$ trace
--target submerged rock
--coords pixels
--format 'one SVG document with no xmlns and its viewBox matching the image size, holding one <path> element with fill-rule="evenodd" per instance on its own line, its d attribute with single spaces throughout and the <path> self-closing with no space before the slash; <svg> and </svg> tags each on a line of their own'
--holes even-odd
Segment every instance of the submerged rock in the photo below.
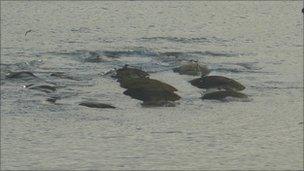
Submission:
<svg viewBox="0 0 304 171">
<path fill-rule="evenodd" d="M 28 71 L 20 71 L 18 72 L 8 72 L 10 73 L 6 74 L 6 78 L 11 78 L 9 79 L 17 78 L 15 79 L 22 78 L 37 78 L 37 76 L 35 76 L 32 72 Z"/>
<path fill-rule="evenodd" d="M 166 57 L 172 56 L 176 58 L 183 55 L 183 53 L 181 52 L 164 52 L 159 55 L 164 56 L 168 56 Z"/>
<path fill-rule="evenodd" d="M 45 100 L 48 102 L 55 104 L 58 99 L 61 99 L 58 97 L 49 97 Z"/>
<path fill-rule="evenodd" d="M 203 99 L 217 100 L 221 100 L 227 97 L 242 98 L 248 98 L 248 96 L 242 93 L 234 91 L 216 91 L 214 92 L 208 93 L 203 95 L 202 98 Z"/>
<path fill-rule="evenodd" d="M 108 104 L 103 103 L 95 102 L 84 101 L 84 102 L 79 103 L 79 105 L 88 107 L 93 108 L 117 108 L 113 106 Z"/>
<path fill-rule="evenodd" d="M 51 74 L 50 75 L 50 76 L 59 78 L 64 79 L 77 80 L 77 79 L 62 72 L 55 72 Z"/>
<path fill-rule="evenodd" d="M 210 72 L 210 71 L 207 67 L 207 66 L 198 65 L 200 64 L 196 61 L 191 61 L 189 62 L 188 63 L 181 66 L 173 69 L 173 71 L 178 73 L 182 75 L 199 75 L 204 76 L 209 74 Z"/>
<path fill-rule="evenodd" d="M 178 90 L 177 89 L 170 85 L 157 80 L 148 78 L 149 75 L 145 72 L 138 69 L 132 68 L 125 66 L 124 68 L 117 70 L 117 75 L 118 81 L 120 84 L 120 86 L 127 89 L 124 93 L 124 94 L 136 99 L 143 101 L 143 106 L 170 106 L 169 103 L 180 99 L 180 96 L 179 96 L 173 92 Z"/>
<path fill-rule="evenodd" d="M 102 62 L 109 62 L 115 60 L 113 57 L 101 56 L 93 56 L 95 57 L 87 58 L 83 61 L 86 62 L 97 63 Z"/>
<path fill-rule="evenodd" d="M 25 87 L 29 87 L 27 88 L 40 91 L 47 93 L 50 93 L 56 91 L 56 87 L 55 86 L 47 85 L 43 85 L 33 86 L 33 84 L 28 85 Z"/>
<path fill-rule="evenodd" d="M 221 76 L 203 76 L 205 77 L 198 78 L 190 81 L 191 85 L 192 85 L 199 88 L 209 89 L 213 88 L 229 90 L 240 91 L 245 89 L 245 86 L 232 79 Z"/>
</svg>

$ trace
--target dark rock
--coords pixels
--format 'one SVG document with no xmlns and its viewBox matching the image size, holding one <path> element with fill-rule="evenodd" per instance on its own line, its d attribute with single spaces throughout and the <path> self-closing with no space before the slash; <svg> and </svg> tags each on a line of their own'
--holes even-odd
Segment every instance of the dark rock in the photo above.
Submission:
<svg viewBox="0 0 304 171">
<path fill-rule="evenodd" d="M 169 91 L 173 92 L 178 90 L 174 87 L 170 85 L 154 79 L 146 78 L 124 78 L 119 81 L 121 86 L 122 87 L 128 89 L 142 89 L 158 91 L 164 90 L 165 91 Z"/>
<path fill-rule="evenodd" d="M 79 105 L 88 107 L 93 108 L 117 108 L 111 105 L 97 102 L 93 102 L 85 101 L 80 103 L 79 104 Z"/>
<path fill-rule="evenodd" d="M 217 92 L 213 92 L 205 94 L 202 97 L 202 99 L 219 100 L 221 100 L 227 97 L 243 98 L 248 98 L 248 96 L 242 93 L 234 91 L 215 91 Z"/>
<path fill-rule="evenodd" d="M 143 106 L 168 106 L 169 102 L 179 100 L 180 98 L 181 97 L 174 93 L 174 91 L 178 91 L 173 87 L 165 83 L 161 82 L 160 81 L 147 78 L 133 78 L 128 80 L 124 80 L 121 84 L 122 88 L 123 87 L 128 89 L 124 92 L 125 95 L 129 95 L 133 98 L 143 101 Z"/>
<path fill-rule="evenodd" d="M 207 89 L 214 88 L 220 89 L 231 90 L 240 91 L 245 89 L 245 87 L 243 85 L 232 79 L 221 76 L 203 76 L 205 77 L 198 78 L 190 81 L 191 84 L 196 87 L 201 88 Z"/>
<path fill-rule="evenodd" d="M 178 73 L 182 75 L 197 75 L 204 76 L 209 74 L 210 72 L 210 71 L 206 66 L 202 66 L 196 61 L 190 61 L 190 62 L 179 67 L 173 69 L 173 71 Z"/>
<path fill-rule="evenodd" d="M 128 65 L 125 65 L 123 68 L 116 70 L 116 75 L 114 76 L 113 77 L 118 79 L 119 81 L 123 79 L 136 78 L 145 78 L 149 76 L 150 75 L 146 72 L 135 68 L 128 67 Z"/>
<path fill-rule="evenodd" d="M 125 95 L 129 95 L 133 98 L 143 101 L 143 106 L 169 106 L 170 102 L 175 101 L 180 99 L 180 96 L 179 96 L 173 92 L 178 90 L 177 89 L 170 85 L 157 80 L 152 79 L 148 78 L 149 75 L 145 72 L 138 69 L 130 68 L 126 66 L 124 68 L 117 70 L 117 75 L 118 81 L 120 84 L 120 86 L 127 89 L 124 93 Z"/>
<path fill-rule="evenodd" d="M 133 98 L 146 102 L 169 101 L 175 101 L 180 99 L 180 96 L 179 96 L 172 91 L 167 90 L 169 89 L 159 87 L 141 86 L 139 86 L 135 88 L 130 88 L 125 91 L 124 94 L 127 95 L 131 96 Z"/>
</svg>

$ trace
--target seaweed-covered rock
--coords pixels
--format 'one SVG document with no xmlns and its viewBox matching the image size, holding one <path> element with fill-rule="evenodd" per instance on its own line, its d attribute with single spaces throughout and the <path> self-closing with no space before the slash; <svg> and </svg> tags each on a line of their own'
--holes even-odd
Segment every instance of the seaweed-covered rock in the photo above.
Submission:
<svg viewBox="0 0 304 171">
<path fill-rule="evenodd" d="M 208 66 L 198 65 L 200 64 L 196 61 L 191 61 L 186 64 L 182 65 L 179 67 L 173 69 L 173 71 L 178 73 L 182 75 L 194 75 L 192 76 L 199 75 L 204 76 L 209 74 L 210 72 L 210 70 L 206 67 Z"/>
<path fill-rule="evenodd" d="M 79 105 L 88 107 L 93 108 L 117 108 L 113 106 L 108 104 L 96 102 L 85 101 L 80 103 L 79 104 Z"/>
<path fill-rule="evenodd" d="M 216 91 L 214 92 L 208 93 L 203 95 L 202 98 L 203 99 L 217 100 L 221 100 L 227 97 L 242 98 L 248 98 L 248 96 L 242 93 L 234 91 Z"/>
<path fill-rule="evenodd" d="M 159 87 L 153 86 L 149 86 L 148 84 L 139 86 L 133 88 L 129 88 L 123 93 L 130 96 L 133 98 L 144 101 L 144 102 L 159 101 L 175 101 L 180 99 L 180 96 L 179 96 L 172 91 L 171 91 L 163 86 L 161 82 L 158 84 L 160 84 Z"/>
<path fill-rule="evenodd" d="M 128 89 L 144 89 L 148 90 L 161 91 L 161 90 L 165 91 L 169 91 L 173 92 L 178 90 L 174 87 L 170 85 L 154 79 L 146 78 L 124 78 L 124 79 L 119 80 L 121 87 Z"/>
<path fill-rule="evenodd" d="M 198 78 L 190 81 L 191 84 L 196 87 L 201 88 L 208 89 L 213 88 L 229 90 L 240 91 L 245 89 L 245 86 L 244 86 L 238 82 L 232 79 L 221 76 L 203 76 L 205 77 Z"/>
<path fill-rule="evenodd" d="M 125 65 L 123 68 L 116 70 L 116 75 L 114 76 L 113 77 L 118 79 L 119 81 L 124 79 L 135 78 L 146 78 L 150 75 L 146 72 L 135 68 L 128 67 L 128 65 Z"/>
<path fill-rule="evenodd" d="M 120 84 L 120 86 L 127 89 L 123 94 L 128 95 L 133 98 L 143 101 L 143 106 L 170 106 L 169 103 L 180 99 L 180 96 L 179 96 L 173 92 L 178 90 L 177 89 L 170 85 L 157 80 L 148 78 L 149 75 L 145 72 L 138 69 L 132 68 L 126 66 L 121 69 L 117 69 L 117 75 L 118 81 Z"/>
</svg>

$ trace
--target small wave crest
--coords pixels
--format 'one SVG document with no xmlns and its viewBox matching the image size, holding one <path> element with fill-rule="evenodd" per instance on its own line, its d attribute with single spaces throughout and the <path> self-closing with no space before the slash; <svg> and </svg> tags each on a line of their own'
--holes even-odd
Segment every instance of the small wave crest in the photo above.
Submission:
<svg viewBox="0 0 304 171">
<path fill-rule="evenodd" d="M 52 55 L 59 56 L 63 56 L 72 57 L 77 59 L 81 59 L 81 60 L 94 58 L 103 56 L 104 57 L 116 58 L 123 57 L 137 56 L 142 57 L 148 57 L 155 56 L 158 54 L 154 52 L 146 49 L 139 49 L 135 50 L 131 49 L 129 50 L 97 50 L 93 51 L 87 50 L 79 50 L 68 52 L 49 52 L 47 53 Z"/>
</svg>

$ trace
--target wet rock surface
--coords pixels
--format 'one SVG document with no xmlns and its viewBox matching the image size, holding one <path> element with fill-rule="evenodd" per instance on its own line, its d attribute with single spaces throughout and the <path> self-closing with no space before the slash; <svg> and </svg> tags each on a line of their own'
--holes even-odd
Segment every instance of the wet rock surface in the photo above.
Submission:
<svg viewBox="0 0 304 171">
<path fill-rule="evenodd" d="M 240 83 L 232 79 L 226 77 L 220 76 L 205 76 L 203 77 L 191 80 L 190 83 L 194 86 L 203 89 L 208 89 L 213 88 L 229 90 L 240 91 L 245 89 L 245 86 L 244 86 Z"/>
<path fill-rule="evenodd" d="M 139 69 L 128 67 L 128 65 L 125 65 L 124 67 L 117 70 L 116 71 L 116 75 L 113 76 L 113 78 L 117 78 L 119 82 L 122 80 L 124 80 L 134 78 L 145 78 L 149 77 L 149 74 L 146 72 Z"/>
<path fill-rule="evenodd" d="M 163 87 L 162 82 L 160 82 L 156 84 L 158 86 L 149 86 L 149 84 L 146 84 L 139 86 L 129 88 L 123 93 L 130 96 L 136 99 L 141 100 L 145 102 L 149 102 L 166 101 L 175 101 L 180 99 L 180 97 L 172 91 L 169 90 Z"/>
</svg>

